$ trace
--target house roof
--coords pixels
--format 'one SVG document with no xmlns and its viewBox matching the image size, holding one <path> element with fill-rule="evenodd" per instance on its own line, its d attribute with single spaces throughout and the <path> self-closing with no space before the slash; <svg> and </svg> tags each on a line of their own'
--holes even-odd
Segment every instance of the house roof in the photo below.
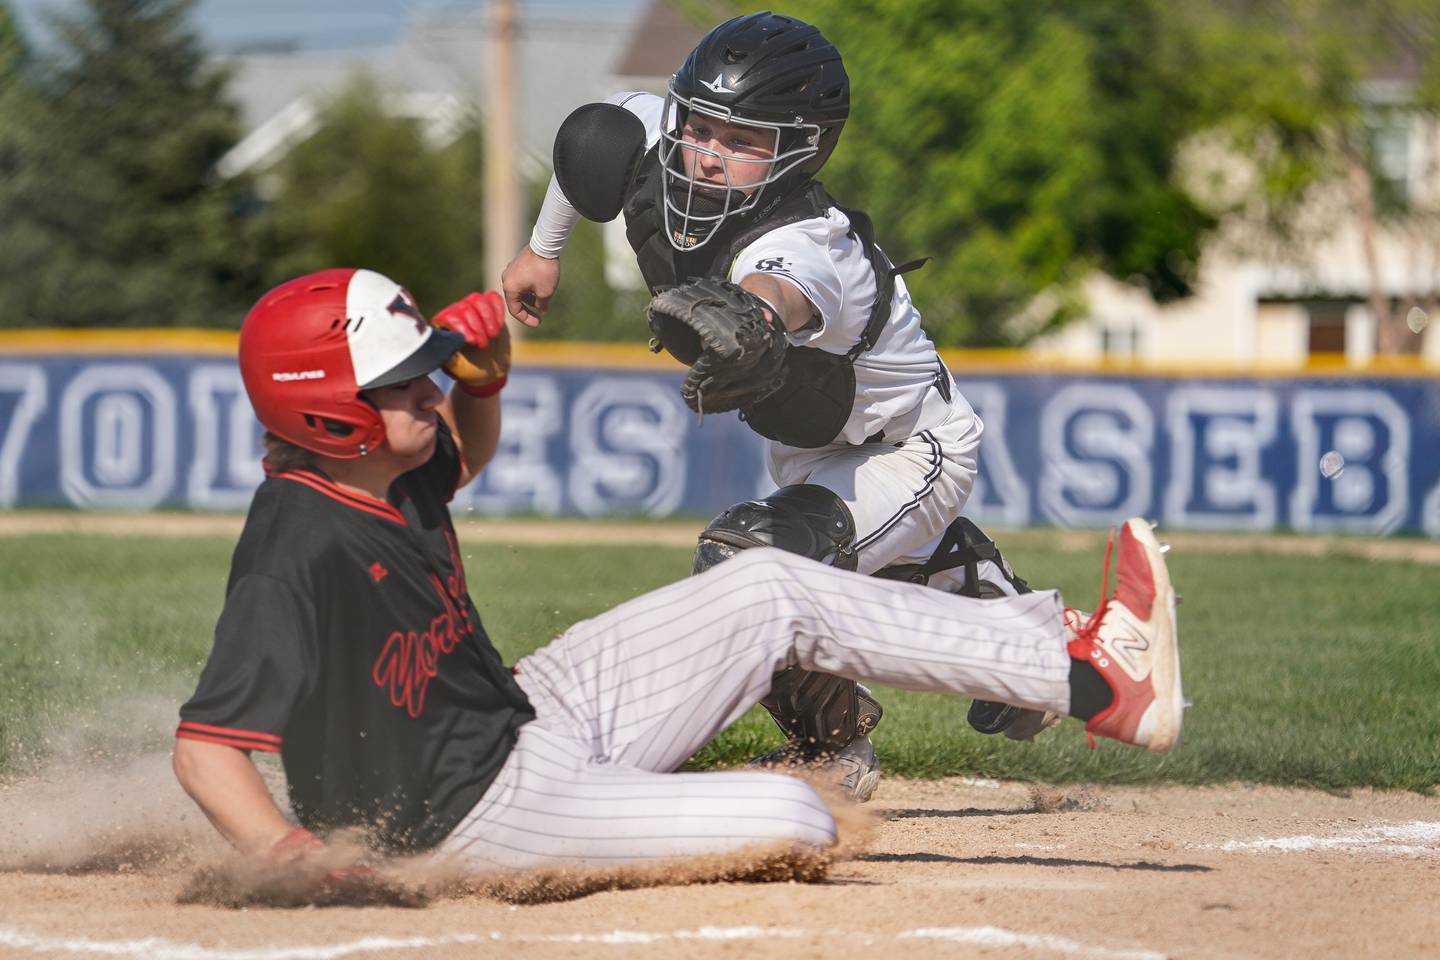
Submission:
<svg viewBox="0 0 1440 960">
<path fill-rule="evenodd" d="M 358 51 L 255 52 L 224 58 L 232 71 L 229 93 L 240 108 L 247 135 L 221 163 L 228 173 L 264 168 L 313 132 L 313 119 L 326 98 L 338 93 L 358 72 L 370 75 L 393 102 L 428 115 L 426 104 L 442 106 L 444 111 L 482 109 L 489 80 L 486 64 L 489 30 L 485 11 L 445 11 L 417 19 L 392 47 Z M 631 42 L 636 17 L 597 17 L 529 17 L 520 24 L 517 54 L 518 130 L 522 153 L 534 163 L 548 165 L 555 130 L 574 107 L 603 98 L 616 90 L 613 68 L 626 44 Z"/>
<path fill-rule="evenodd" d="M 717 2 L 685 3 L 683 13 L 674 0 L 652 0 L 636 23 L 634 30 L 614 69 L 615 76 L 636 81 L 642 86 L 662 86 L 709 29 L 729 17 L 728 9 Z"/>
</svg>

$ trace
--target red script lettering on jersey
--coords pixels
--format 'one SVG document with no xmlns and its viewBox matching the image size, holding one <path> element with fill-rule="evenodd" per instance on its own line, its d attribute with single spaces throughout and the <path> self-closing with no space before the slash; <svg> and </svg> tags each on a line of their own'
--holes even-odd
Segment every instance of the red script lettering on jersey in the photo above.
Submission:
<svg viewBox="0 0 1440 960">
<path fill-rule="evenodd" d="M 404 709 L 411 718 L 419 718 L 423 711 L 429 683 L 438 674 L 440 657 L 453 651 L 462 639 L 471 635 L 472 626 L 467 613 L 445 588 L 438 576 L 431 574 L 431 583 L 440 599 L 443 609 L 424 630 L 393 631 L 388 637 L 372 671 L 374 682 L 382 688 L 387 688 L 392 705 Z"/>
</svg>

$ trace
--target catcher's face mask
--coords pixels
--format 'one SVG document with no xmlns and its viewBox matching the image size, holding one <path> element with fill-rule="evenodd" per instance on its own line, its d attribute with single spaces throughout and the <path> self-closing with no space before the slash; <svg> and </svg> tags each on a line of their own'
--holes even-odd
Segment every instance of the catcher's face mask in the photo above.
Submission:
<svg viewBox="0 0 1440 960">
<path fill-rule="evenodd" d="M 662 175 L 664 182 L 666 233 L 675 249 L 694 249 L 713 238 L 727 218 L 753 210 L 767 189 L 818 153 L 820 125 L 799 121 L 787 123 L 756 120 L 735 114 L 728 108 L 696 98 L 687 98 L 677 93 L 672 81 L 663 116 L 670 119 L 662 133 Z"/>
</svg>

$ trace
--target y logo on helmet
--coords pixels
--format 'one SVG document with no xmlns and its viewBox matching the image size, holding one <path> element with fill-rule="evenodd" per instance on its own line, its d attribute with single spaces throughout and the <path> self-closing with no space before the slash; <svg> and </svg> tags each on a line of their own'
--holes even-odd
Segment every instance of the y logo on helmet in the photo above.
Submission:
<svg viewBox="0 0 1440 960">
<path fill-rule="evenodd" d="M 701 81 L 701 84 L 713 92 L 718 93 L 736 93 L 733 89 L 728 88 L 724 85 L 723 74 L 717 74 L 715 81 Z"/>
<path fill-rule="evenodd" d="M 424 332 L 427 325 L 415 302 L 409 292 L 402 289 L 388 306 L 387 311 L 393 314 L 400 314 L 413 319 L 419 332 Z"/>
</svg>

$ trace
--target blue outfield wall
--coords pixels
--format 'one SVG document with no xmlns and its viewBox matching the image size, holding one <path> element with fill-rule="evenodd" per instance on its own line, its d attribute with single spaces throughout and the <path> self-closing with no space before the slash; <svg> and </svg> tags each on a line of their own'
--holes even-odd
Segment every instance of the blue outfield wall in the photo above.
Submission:
<svg viewBox="0 0 1440 960">
<path fill-rule="evenodd" d="M 986 423 L 978 483 L 968 513 L 997 525 L 1101 526 L 1133 513 L 1156 517 L 1169 526 L 1201 529 L 1440 534 L 1440 380 L 1423 377 L 1178 377 L 957 371 L 957 380 Z M 0 358 L 0 506 L 71 506 L 81 508 L 240 510 L 260 478 L 258 433 L 233 360 L 215 355 L 124 356 L 59 352 Z M 503 396 L 505 423 L 500 452 L 479 480 L 456 497 L 457 511 L 585 516 L 714 514 L 730 503 L 769 491 L 759 441 L 731 414 L 697 419 L 678 398 L 678 372 L 529 365 L 516 372 Z M 1333 451 L 1345 459 L 1343 472 L 1329 478 L 1319 469 L 1322 456 Z"/>
</svg>

